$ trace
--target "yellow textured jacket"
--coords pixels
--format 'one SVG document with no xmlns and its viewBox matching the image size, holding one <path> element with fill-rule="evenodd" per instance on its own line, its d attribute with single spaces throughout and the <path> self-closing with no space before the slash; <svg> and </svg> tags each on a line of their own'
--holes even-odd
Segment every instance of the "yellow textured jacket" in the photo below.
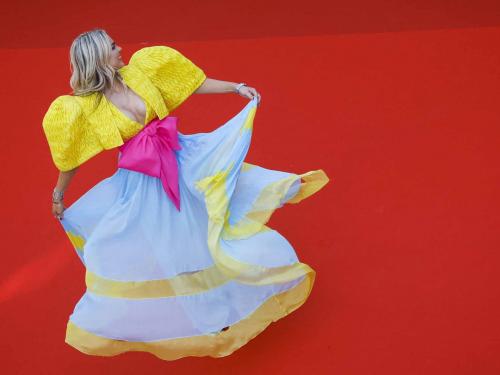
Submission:
<svg viewBox="0 0 500 375">
<path fill-rule="evenodd" d="M 43 127 L 54 163 L 60 171 L 67 171 L 75 168 L 102 151 L 118 147 L 141 130 L 143 125 L 131 119 L 123 113 L 102 94 L 97 92 L 87 96 L 61 95 L 52 102 L 43 119 Z M 165 46 L 153 46 L 143 48 L 135 52 L 127 65 L 119 69 L 126 84 L 143 99 L 146 106 L 146 123 L 157 117 L 163 119 L 191 95 L 206 79 L 205 72 L 175 49 Z"/>
</svg>

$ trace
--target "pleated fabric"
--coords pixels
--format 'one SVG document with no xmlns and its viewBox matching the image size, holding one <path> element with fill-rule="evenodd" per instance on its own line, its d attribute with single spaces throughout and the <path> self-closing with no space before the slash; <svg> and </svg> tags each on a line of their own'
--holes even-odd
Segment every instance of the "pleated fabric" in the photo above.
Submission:
<svg viewBox="0 0 500 375">
<path fill-rule="evenodd" d="M 266 225 L 273 212 L 286 203 L 297 203 L 320 190 L 330 180 L 322 169 L 299 174 L 267 169 L 244 161 L 250 145 L 257 100 L 253 98 L 237 115 L 210 133 L 178 134 L 181 149 L 174 152 L 179 168 L 180 212 L 166 195 L 159 178 L 119 167 L 114 174 L 98 183 L 67 208 L 60 222 L 86 269 L 86 291 L 76 305 L 67 323 L 66 342 L 83 353 L 101 356 L 111 356 L 130 351 L 148 352 L 164 360 L 173 360 L 189 356 L 223 357 L 232 353 L 261 332 L 271 323 L 291 313 L 306 301 L 314 284 L 315 271 L 305 263 L 300 262 L 292 245 L 280 234 Z"/>
</svg>

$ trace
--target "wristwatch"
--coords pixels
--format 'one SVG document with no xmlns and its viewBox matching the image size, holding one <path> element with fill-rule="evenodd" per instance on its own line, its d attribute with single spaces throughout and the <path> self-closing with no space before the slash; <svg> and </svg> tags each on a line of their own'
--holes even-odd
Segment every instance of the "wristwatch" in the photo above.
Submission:
<svg viewBox="0 0 500 375">
<path fill-rule="evenodd" d="M 235 93 L 236 91 L 239 95 L 239 91 L 241 87 L 246 86 L 247 86 L 247 84 L 242 82 L 243 83 L 239 83 L 235 88 Z"/>
</svg>

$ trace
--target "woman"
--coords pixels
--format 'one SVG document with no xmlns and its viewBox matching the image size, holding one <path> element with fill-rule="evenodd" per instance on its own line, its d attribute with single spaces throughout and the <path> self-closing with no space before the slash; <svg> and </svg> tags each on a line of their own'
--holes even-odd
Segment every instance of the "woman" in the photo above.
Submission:
<svg viewBox="0 0 500 375">
<path fill-rule="evenodd" d="M 293 248 L 283 236 L 265 225 L 274 210 L 286 203 L 296 203 L 318 191 L 329 181 L 322 169 L 296 174 L 266 169 L 243 161 L 250 145 L 253 121 L 261 94 L 247 85 L 207 78 L 204 71 L 179 52 L 167 46 L 145 47 L 134 53 L 126 66 L 121 58 L 121 48 L 100 28 L 78 35 L 70 49 L 72 95 L 61 95 L 53 101 L 43 119 L 43 127 L 54 163 L 60 172 L 53 194 L 52 213 L 58 218 L 86 269 L 86 291 L 77 304 L 67 323 L 66 342 L 82 352 L 93 355 L 110 356 L 129 351 L 145 351 L 167 361 L 189 356 L 206 356 L 219 357 L 229 355 L 261 332 L 271 323 L 287 315 L 305 302 L 314 283 L 315 271 L 299 261 Z M 233 92 L 251 100 L 236 116 L 209 133 L 183 134 L 177 130 L 178 118 L 169 114 L 193 93 L 219 93 Z M 64 193 L 79 166 L 99 152 L 117 147 L 119 151 L 118 167 L 114 174 L 98 183 L 66 209 L 63 203 Z"/>
</svg>

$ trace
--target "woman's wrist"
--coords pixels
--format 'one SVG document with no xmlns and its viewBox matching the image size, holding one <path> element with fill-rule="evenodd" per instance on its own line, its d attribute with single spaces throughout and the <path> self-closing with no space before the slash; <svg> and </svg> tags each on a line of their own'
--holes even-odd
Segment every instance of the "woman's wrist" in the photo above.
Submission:
<svg viewBox="0 0 500 375">
<path fill-rule="evenodd" d="M 56 188 L 55 187 L 52 193 L 52 202 L 55 203 L 60 203 L 63 201 L 64 195 L 64 191 L 60 190 L 59 190 Z"/>
<path fill-rule="evenodd" d="M 243 82 L 242 82 L 235 85 L 234 90 L 234 92 L 240 94 L 240 90 L 243 86 L 247 86 L 247 84 Z"/>
</svg>

